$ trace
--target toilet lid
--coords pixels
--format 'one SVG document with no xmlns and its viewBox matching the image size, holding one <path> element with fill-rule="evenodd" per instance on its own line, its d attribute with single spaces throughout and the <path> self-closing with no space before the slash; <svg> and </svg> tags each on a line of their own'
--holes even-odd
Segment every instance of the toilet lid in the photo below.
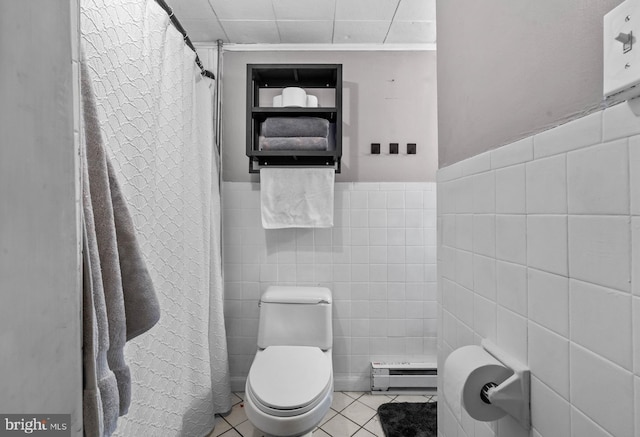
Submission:
<svg viewBox="0 0 640 437">
<path fill-rule="evenodd" d="M 331 365 L 330 361 L 323 351 L 317 347 L 297 346 L 270 346 L 258 352 L 250 369 L 248 379 L 253 395 L 265 406 L 278 409 L 296 409 L 305 407 L 317 401 L 326 391 L 331 382 Z"/>
</svg>

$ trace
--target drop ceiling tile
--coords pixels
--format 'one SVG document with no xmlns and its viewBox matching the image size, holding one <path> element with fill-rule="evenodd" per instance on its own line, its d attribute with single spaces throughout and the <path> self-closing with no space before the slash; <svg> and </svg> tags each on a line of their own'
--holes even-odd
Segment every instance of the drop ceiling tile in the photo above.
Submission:
<svg viewBox="0 0 640 437">
<path fill-rule="evenodd" d="M 336 0 L 336 9 L 335 20 L 372 20 L 391 21 L 396 10 L 399 0 Z"/>
<path fill-rule="evenodd" d="M 436 21 L 436 0 L 401 0 L 394 18 L 395 21 Z"/>
<path fill-rule="evenodd" d="M 267 43 L 272 44 L 281 43 L 276 23 L 275 21 L 266 21 L 221 20 L 221 24 L 227 35 L 230 43 L 244 43 L 248 44 L 255 43 Z"/>
<path fill-rule="evenodd" d="M 220 20 L 275 20 L 272 4 L 270 0 L 209 0 L 211 6 Z"/>
<path fill-rule="evenodd" d="M 335 6 L 336 0 L 272 0 L 276 18 L 279 20 L 333 20 L 335 13 Z"/>
<path fill-rule="evenodd" d="M 394 21 L 391 25 L 389 32 L 385 41 L 385 43 L 395 43 L 399 44 L 418 43 L 436 43 L 436 27 L 435 22 L 423 21 L 408 22 L 406 21 Z"/>
<path fill-rule="evenodd" d="M 173 1 L 170 6 L 182 24 L 184 20 L 199 19 L 215 19 L 215 15 L 207 0 L 190 0 L 188 1 Z"/>
<path fill-rule="evenodd" d="M 278 21 L 278 26 L 282 43 L 332 43 L 333 21 L 286 21 Z"/>
<path fill-rule="evenodd" d="M 390 21 L 335 21 L 333 42 L 336 43 L 383 43 L 390 26 Z"/>
<path fill-rule="evenodd" d="M 217 19 L 209 20 L 211 19 L 196 19 L 198 20 L 188 19 L 182 20 L 181 18 L 180 21 L 192 42 L 213 42 L 219 39 L 228 43 L 229 41 Z"/>
</svg>

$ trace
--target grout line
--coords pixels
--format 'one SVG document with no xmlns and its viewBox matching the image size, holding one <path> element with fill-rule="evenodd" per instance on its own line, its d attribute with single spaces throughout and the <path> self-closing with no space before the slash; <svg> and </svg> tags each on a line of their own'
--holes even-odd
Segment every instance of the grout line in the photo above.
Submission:
<svg viewBox="0 0 640 437">
<path fill-rule="evenodd" d="M 628 249 L 628 269 L 629 291 L 632 297 L 634 296 L 633 277 L 633 272 L 634 268 L 633 263 L 633 250 L 634 246 L 633 241 L 633 217 L 631 203 L 632 198 L 631 176 L 632 170 L 630 157 L 631 155 L 631 150 L 628 136 L 626 139 L 626 152 L 627 176 L 626 180 L 627 188 L 627 197 L 626 202 L 629 208 L 628 217 L 628 234 L 630 243 Z M 632 330 L 632 346 L 634 338 Z M 632 314 L 632 327 L 633 329 L 633 312 Z M 632 359 L 632 369 L 634 364 Z"/>
<path fill-rule="evenodd" d="M 337 8 L 337 4 L 336 0 L 334 0 L 333 5 L 333 14 L 332 27 L 331 42 L 334 43 L 335 43 L 335 30 L 336 20 Z"/>
<path fill-rule="evenodd" d="M 570 239 L 569 218 L 570 214 L 569 209 L 569 157 L 567 152 L 564 155 L 565 172 L 564 170 L 564 185 L 566 209 L 566 227 L 567 231 L 566 236 L 566 242 L 567 254 L 565 262 L 566 262 L 566 272 L 567 278 L 571 278 L 570 265 Z"/>
<path fill-rule="evenodd" d="M 386 43 L 387 38 L 389 34 L 397 12 L 400 4 L 402 0 L 398 0 L 392 17 L 389 23 L 389 28 L 388 28 L 383 40 L 383 43 Z"/>
</svg>

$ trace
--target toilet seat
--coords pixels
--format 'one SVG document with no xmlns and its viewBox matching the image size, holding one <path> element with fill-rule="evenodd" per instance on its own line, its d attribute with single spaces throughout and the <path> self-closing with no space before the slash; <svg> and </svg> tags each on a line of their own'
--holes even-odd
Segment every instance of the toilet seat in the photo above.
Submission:
<svg viewBox="0 0 640 437">
<path fill-rule="evenodd" d="M 304 346 L 270 346 L 258 352 L 250 369 L 247 381 L 247 393 L 261 411 L 268 414 L 281 417 L 287 417 L 299 415 L 311 410 L 319 404 L 333 387 L 331 364 L 330 360 L 320 348 Z"/>
</svg>

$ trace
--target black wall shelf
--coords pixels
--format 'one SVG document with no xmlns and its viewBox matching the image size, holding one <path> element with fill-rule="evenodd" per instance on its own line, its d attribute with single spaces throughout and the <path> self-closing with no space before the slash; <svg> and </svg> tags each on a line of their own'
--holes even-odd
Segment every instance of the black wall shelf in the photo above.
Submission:
<svg viewBox="0 0 640 437">
<path fill-rule="evenodd" d="M 342 64 L 247 64 L 247 90 L 246 153 L 249 158 L 249 173 L 257 173 L 262 166 L 331 166 L 340 172 L 342 149 Z M 335 124 L 335 138 L 331 138 L 335 147 L 326 151 L 298 150 L 259 150 L 260 124 L 268 117 L 297 117 L 299 116 L 324 118 Z M 285 88 L 283 87 L 302 87 L 310 94 L 314 94 L 314 89 L 328 89 L 333 91 L 334 98 L 330 106 L 324 106 L 321 100 L 318 107 L 273 107 L 260 101 L 261 90 Z"/>
</svg>

